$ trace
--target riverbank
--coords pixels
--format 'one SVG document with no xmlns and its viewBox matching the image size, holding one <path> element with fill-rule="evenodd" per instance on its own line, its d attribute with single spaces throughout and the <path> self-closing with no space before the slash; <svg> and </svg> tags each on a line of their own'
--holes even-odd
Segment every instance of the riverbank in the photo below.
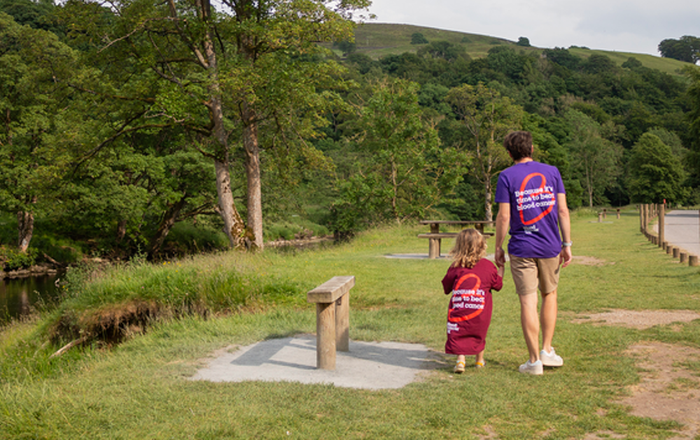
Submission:
<svg viewBox="0 0 700 440">
<path fill-rule="evenodd" d="M 0 280 L 5 279 L 13 279 L 30 277 L 34 276 L 55 275 L 59 273 L 59 268 L 54 265 L 44 264 L 38 264 L 25 269 L 20 269 L 7 272 L 0 270 Z"/>
</svg>

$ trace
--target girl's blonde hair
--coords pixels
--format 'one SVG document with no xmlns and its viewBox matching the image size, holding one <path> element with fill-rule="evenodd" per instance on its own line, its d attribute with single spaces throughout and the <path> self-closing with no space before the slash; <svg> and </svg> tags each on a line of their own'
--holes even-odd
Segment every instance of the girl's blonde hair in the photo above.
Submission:
<svg viewBox="0 0 700 440">
<path fill-rule="evenodd" d="M 457 235 L 454 248 L 449 252 L 453 260 L 451 267 L 459 267 L 472 268 L 477 264 L 480 259 L 484 257 L 487 246 L 486 242 L 481 234 L 476 229 L 464 229 Z"/>
</svg>

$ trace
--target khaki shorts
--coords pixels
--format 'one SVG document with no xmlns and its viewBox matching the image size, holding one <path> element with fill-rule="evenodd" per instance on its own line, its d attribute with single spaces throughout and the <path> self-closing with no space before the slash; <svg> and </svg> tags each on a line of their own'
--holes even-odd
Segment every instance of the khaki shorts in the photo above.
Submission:
<svg viewBox="0 0 700 440">
<path fill-rule="evenodd" d="M 538 258 L 525 258 L 509 255 L 511 271 L 516 288 L 516 292 L 520 295 L 525 295 L 537 292 L 538 285 L 542 293 L 547 294 L 552 292 L 557 289 L 559 279 L 560 261 L 560 257 L 542 259 Z"/>
</svg>

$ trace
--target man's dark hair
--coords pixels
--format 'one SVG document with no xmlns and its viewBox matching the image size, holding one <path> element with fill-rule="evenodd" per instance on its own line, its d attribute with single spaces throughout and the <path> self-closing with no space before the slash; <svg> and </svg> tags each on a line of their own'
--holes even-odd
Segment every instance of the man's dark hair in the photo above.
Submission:
<svg viewBox="0 0 700 440">
<path fill-rule="evenodd" d="M 532 153 L 532 148 L 533 142 L 531 133 L 527 131 L 514 131 L 507 135 L 504 140 L 504 146 L 511 155 L 514 161 L 517 161 L 524 158 L 531 157 Z"/>
</svg>

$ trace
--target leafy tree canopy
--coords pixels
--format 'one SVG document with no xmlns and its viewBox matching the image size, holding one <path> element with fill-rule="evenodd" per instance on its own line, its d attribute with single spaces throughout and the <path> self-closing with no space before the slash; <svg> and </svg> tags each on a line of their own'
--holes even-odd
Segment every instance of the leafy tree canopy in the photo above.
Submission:
<svg viewBox="0 0 700 440">
<path fill-rule="evenodd" d="M 662 57 L 672 58 L 674 59 L 691 63 L 697 63 L 700 59 L 700 38 L 692 36 L 684 36 L 679 39 L 666 39 L 660 42 L 658 46 L 658 49 Z"/>
<path fill-rule="evenodd" d="M 518 42 L 516 43 L 518 46 L 529 47 L 531 46 L 530 43 L 529 39 L 526 37 L 521 37 L 523 36 L 519 37 Z"/>
<path fill-rule="evenodd" d="M 411 36 L 411 44 L 417 45 L 424 44 L 428 44 L 429 42 L 422 33 L 413 33 Z"/>
<path fill-rule="evenodd" d="M 683 186 L 685 175 L 680 159 L 674 156 L 670 146 L 664 144 L 658 136 L 650 133 L 645 133 L 634 146 L 631 152 L 628 170 L 628 182 L 629 194 L 632 202 L 641 203 L 660 203 L 664 200 L 671 203 L 683 202 L 688 195 L 688 189 Z"/>
</svg>

